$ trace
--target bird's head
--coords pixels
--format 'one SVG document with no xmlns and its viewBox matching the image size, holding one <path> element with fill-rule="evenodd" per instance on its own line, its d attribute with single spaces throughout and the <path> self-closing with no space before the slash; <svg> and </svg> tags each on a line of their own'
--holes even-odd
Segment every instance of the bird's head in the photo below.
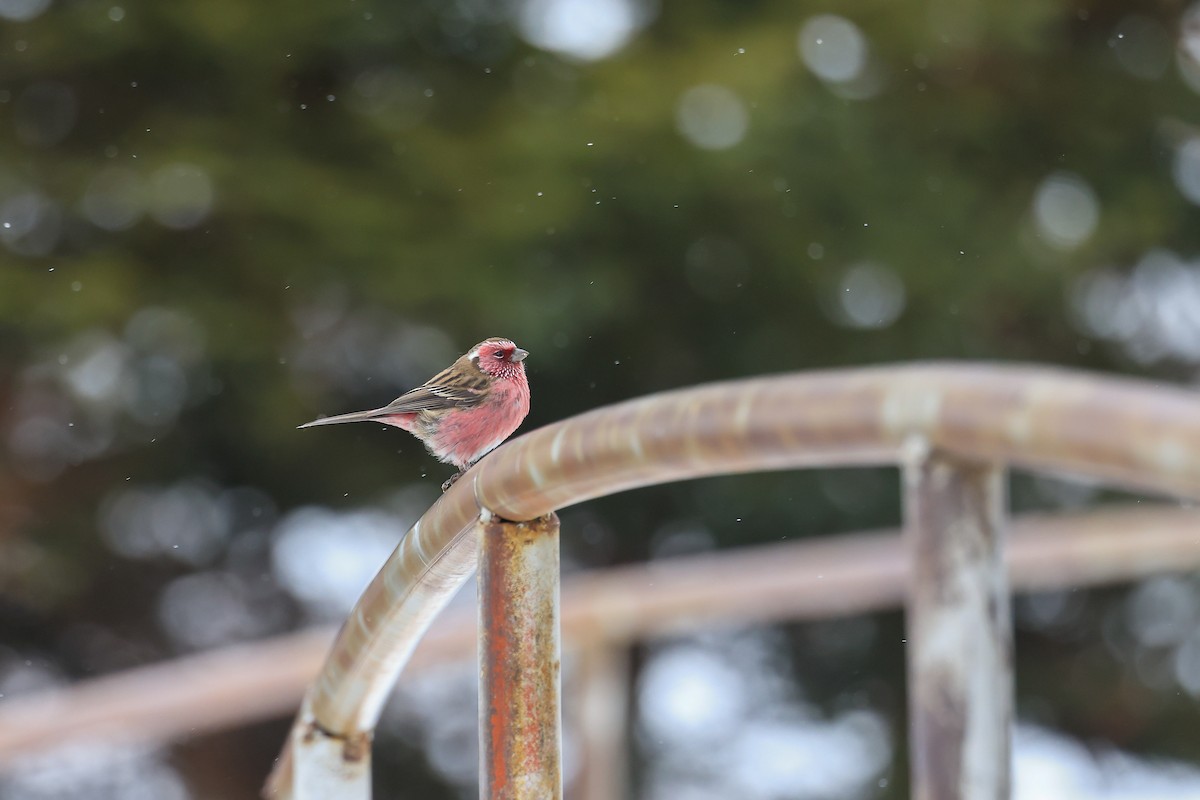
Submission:
<svg viewBox="0 0 1200 800">
<path fill-rule="evenodd" d="M 478 366 L 481 371 L 496 377 L 504 377 L 516 375 L 524 371 L 523 360 L 529 355 L 528 351 L 520 348 L 510 340 L 501 338 L 490 338 L 476 345 L 468 354 L 468 358 Z"/>
</svg>

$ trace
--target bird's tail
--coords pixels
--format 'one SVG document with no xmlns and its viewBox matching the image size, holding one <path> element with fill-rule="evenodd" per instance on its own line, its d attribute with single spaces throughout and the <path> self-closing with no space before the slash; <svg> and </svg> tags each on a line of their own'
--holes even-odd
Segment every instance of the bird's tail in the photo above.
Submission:
<svg viewBox="0 0 1200 800">
<path fill-rule="evenodd" d="M 301 425 L 296 427 L 300 429 L 317 426 L 335 424 L 365 421 L 369 421 L 376 419 L 384 414 L 384 408 L 372 410 L 348 413 L 329 417 L 323 417 Z"/>
</svg>

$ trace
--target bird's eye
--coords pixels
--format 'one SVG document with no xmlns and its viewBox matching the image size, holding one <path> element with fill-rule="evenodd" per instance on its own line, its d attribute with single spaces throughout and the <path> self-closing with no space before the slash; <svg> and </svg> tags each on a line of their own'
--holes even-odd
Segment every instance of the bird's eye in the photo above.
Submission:
<svg viewBox="0 0 1200 800">
<path fill-rule="evenodd" d="M 502 351 L 498 351 L 493 355 L 497 359 L 503 359 L 504 355 Z"/>
</svg>

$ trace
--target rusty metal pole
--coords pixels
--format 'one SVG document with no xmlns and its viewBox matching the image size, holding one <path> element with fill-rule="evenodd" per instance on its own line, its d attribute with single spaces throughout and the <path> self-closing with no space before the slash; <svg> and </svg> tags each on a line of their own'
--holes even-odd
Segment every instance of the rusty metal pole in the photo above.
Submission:
<svg viewBox="0 0 1200 800">
<path fill-rule="evenodd" d="M 479 582 L 480 800 L 562 800 L 559 584 L 559 520 L 554 513 L 528 522 L 509 522 L 493 517 L 485 521 L 479 543 Z"/>
<path fill-rule="evenodd" d="M 936 453 L 905 466 L 906 537 L 912 560 L 907 605 L 910 737 L 913 800 L 1006 800 L 1010 795 L 1012 699 L 1012 640 L 1010 607 L 1003 552 L 1005 513 L 1004 470 L 997 466 L 960 463 Z"/>
</svg>

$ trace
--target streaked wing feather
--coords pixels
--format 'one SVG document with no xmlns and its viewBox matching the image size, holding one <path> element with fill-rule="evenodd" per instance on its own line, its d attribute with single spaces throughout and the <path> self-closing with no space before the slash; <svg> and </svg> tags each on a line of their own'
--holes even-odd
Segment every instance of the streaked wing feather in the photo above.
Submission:
<svg viewBox="0 0 1200 800">
<path fill-rule="evenodd" d="M 381 414 L 413 412 L 427 410 L 441 410 L 472 407 L 482 401 L 489 391 L 486 376 L 476 370 L 465 370 L 457 364 L 440 373 L 425 384 L 404 394 L 380 410 Z"/>
</svg>

